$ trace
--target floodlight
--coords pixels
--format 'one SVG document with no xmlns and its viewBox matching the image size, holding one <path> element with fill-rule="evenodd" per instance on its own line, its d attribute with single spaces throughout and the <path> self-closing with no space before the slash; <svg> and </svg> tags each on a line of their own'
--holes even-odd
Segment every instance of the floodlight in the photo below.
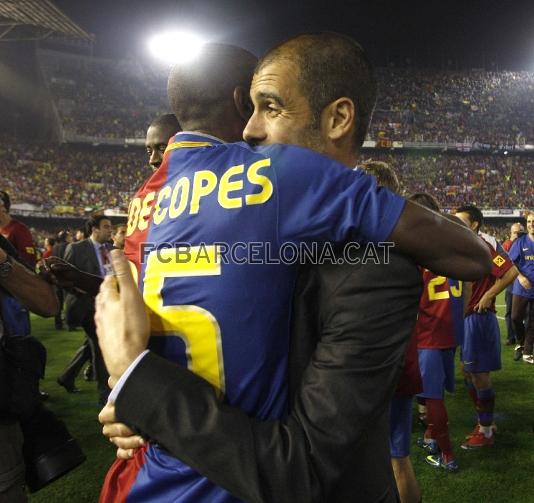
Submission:
<svg viewBox="0 0 534 503">
<path fill-rule="evenodd" d="M 149 42 L 149 49 L 154 56 L 171 64 L 187 62 L 193 59 L 197 56 L 205 42 L 198 36 L 192 33 L 183 31 L 170 31 L 154 36 Z"/>
</svg>

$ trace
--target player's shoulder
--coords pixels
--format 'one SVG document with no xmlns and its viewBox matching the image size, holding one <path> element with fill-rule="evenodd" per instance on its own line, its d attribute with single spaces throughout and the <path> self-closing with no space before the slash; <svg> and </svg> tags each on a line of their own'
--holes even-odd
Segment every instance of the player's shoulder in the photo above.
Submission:
<svg viewBox="0 0 534 503">
<path fill-rule="evenodd" d="M 479 237 L 494 251 L 496 251 L 499 246 L 497 239 L 495 237 L 485 233 L 479 231 Z"/>
<path fill-rule="evenodd" d="M 281 143 L 263 146 L 251 146 L 242 141 L 243 148 L 248 148 L 250 153 L 262 157 L 275 159 L 282 162 L 286 161 L 288 162 L 303 161 L 308 162 L 312 161 L 315 165 L 319 164 L 330 165 L 334 164 L 345 167 L 342 164 L 322 154 L 305 147 L 288 144 L 279 144 Z"/>
</svg>

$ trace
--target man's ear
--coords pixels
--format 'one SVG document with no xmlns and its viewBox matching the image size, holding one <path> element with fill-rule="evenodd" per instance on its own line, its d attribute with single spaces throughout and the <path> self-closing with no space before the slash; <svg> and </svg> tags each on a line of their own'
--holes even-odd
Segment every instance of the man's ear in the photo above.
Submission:
<svg viewBox="0 0 534 503">
<path fill-rule="evenodd" d="M 245 122 L 247 122 L 251 116 L 253 112 L 253 108 L 252 103 L 250 99 L 248 90 L 241 86 L 237 86 L 234 90 L 233 96 L 236 109 L 238 113 Z"/>
<path fill-rule="evenodd" d="M 330 103 L 322 112 L 322 127 L 328 138 L 333 141 L 337 141 L 352 135 L 356 127 L 357 116 L 356 115 L 356 108 L 354 103 L 350 98 L 342 97 Z"/>
</svg>

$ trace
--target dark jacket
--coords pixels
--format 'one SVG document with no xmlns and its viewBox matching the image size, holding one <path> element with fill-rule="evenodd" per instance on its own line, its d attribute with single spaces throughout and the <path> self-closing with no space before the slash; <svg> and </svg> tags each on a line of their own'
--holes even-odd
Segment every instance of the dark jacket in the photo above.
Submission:
<svg viewBox="0 0 534 503">
<path fill-rule="evenodd" d="M 396 502 L 397 494 L 390 461 L 388 424 L 389 402 L 394 392 L 407 342 L 414 328 L 421 289 L 420 274 L 411 260 L 391 253 L 391 264 L 343 265 L 324 265 L 305 268 L 299 278 L 295 295 L 294 318 L 289 373 L 291 412 L 286 422 L 261 422 L 246 415 L 243 411 L 220 402 L 209 384 L 185 368 L 177 366 L 151 353 L 144 358 L 128 379 L 116 402 L 117 417 L 159 443 L 175 456 L 236 496 L 248 502 L 336 502 Z"/>
<path fill-rule="evenodd" d="M 69 244 L 66 249 L 64 259 L 82 271 L 87 272 L 94 275 L 101 276 L 100 268 L 93 242 L 89 238 L 78 242 Z M 68 325 L 73 327 L 81 325 L 83 320 L 89 316 L 94 316 L 94 296 L 86 294 L 76 294 L 67 290 L 65 297 L 65 304 L 66 320 Z"/>
</svg>

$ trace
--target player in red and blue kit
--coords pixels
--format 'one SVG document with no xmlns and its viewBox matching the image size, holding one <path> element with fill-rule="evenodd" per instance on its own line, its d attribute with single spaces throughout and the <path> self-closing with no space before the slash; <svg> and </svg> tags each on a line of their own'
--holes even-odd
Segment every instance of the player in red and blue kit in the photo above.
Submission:
<svg viewBox="0 0 534 503">
<path fill-rule="evenodd" d="M 448 418 L 444 400 L 444 391 L 454 392 L 454 360 L 455 348 L 462 345 L 464 336 L 463 297 L 463 283 L 437 275 L 425 269 L 422 273 L 424 285 L 416 327 L 419 364 L 424 391 L 417 396 L 424 398 L 426 409 L 426 422 L 427 426 L 423 439 L 417 443 L 430 453 L 425 460 L 433 466 L 443 468 L 449 471 L 456 471 L 458 466 L 454 458 L 448 430 Z"/>
<path fill-rule="evenodd" d="M 520 360 L 521 356 L 526 363 L 534 364 L 533 348 L 534 338 L 534 224 L 534 213 L 528 212 L 526 218 L 527 230 L 528 234 L 523 234 L 515 239 L 510 249 L 509 254 L 510 259 L 515 263 L 519 271 L 518 277 L 513 284 L 512 291 L 512 319 L 517 340 L 516 353 L 515 360 Z M 525 330 L 524 322 L 525 316 L 527 314 L 528 321 L 528 325 Z"/>
<path fill-rule="evenodd" d="M 138 274 L 138 281 L 151 316 L 151 349 L 173 361 L 186 365 L 217 388 L 226 401 L 261 419 L 283 419 L 287 411 L 286 371 L 289 342 L 289 325 L 296 265 L 269 263 L 280 258 L 279 250 L 284 243 L 360 240 L 384 241 L 391 233 L 404 207 L 403 198 L 377 186 L 373 177 L 355 171 L 304 148 L 280 145 L 252 148 L 245 143 L 228 144 L 207 135 L 179 133 L 170 142 L 162 165 L 139 190 L 130 206 L 125 252 Z M 127 464 L 118 460 L 108 475 L 100 501 L 195 501 L 228 502 L 236 499 L 157 446 L 151 444 Z M 255 252 L 256 264 L 247 260 L 244 243 L 269 243 Z M 238 256 L 224 255 L 228 249 L 237 250 Z M 179 243 L 190 243 L 192 248 L 179 248 Z"/>
<path fill-rule="evenodd" d="M 486 277 L 473 283 L 471 299 L 469 303 L 465 320 L 465 336 L 462 348 L 462 359 L 469 393 L 474 403 L 478 416 L 478 424 L 462 446 L 465 450 L 494 444 L 493 414 L 495 403 L 495 394 L 490 378 L 490 372 L 501 369 L 500 344 L 500 333 L 495 310 L 495 297 L 502 291 L 516 278 L 518 271 L 495 238 L 480 232 L 483 219 L 482 212 L 474 206 L 466 205 L 457 210 L 456 215 L 486 243 L 492 255 L 492 273 Z"/>
</svg>

